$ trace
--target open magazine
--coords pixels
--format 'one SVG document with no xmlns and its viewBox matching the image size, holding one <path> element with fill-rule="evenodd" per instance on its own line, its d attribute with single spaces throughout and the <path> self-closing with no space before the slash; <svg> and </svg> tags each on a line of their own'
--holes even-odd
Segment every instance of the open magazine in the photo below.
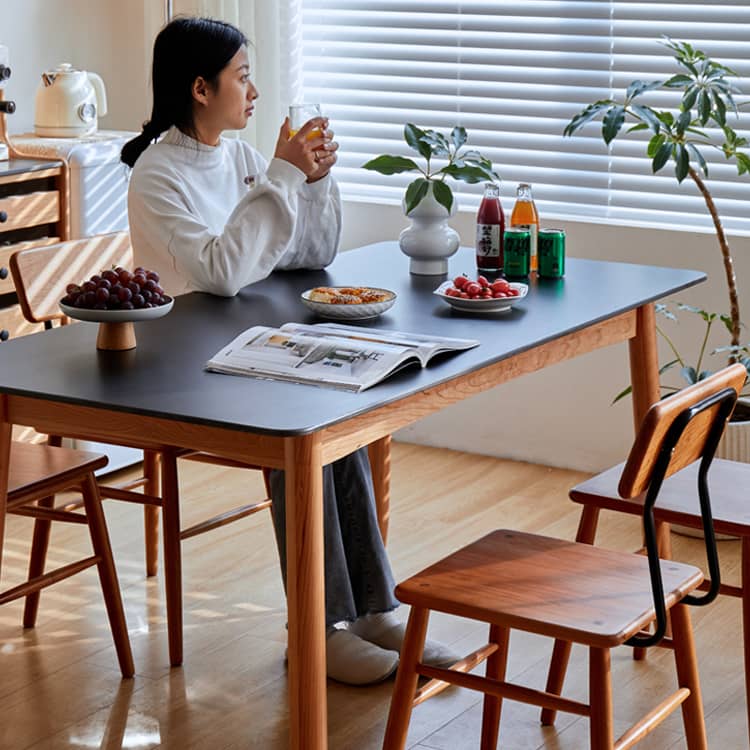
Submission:
<svg viewBox="0 0 750 750">
<path fill-rule="evenodd" d="M 406 366 L 416 364 L 425 367 L 434 355 L 445 352 L 465 350 L 480 345 L 476 340 L 448 338 L 344 325 L 335 323 L 310 325 L 294 323 L 288 323 L 278 328 L 259 326 L 250 328 L 242 333 L 207 362 L 206 369 L 211 371 L 334 387 L 359 392 L 374 385 Z"/>
</svg>

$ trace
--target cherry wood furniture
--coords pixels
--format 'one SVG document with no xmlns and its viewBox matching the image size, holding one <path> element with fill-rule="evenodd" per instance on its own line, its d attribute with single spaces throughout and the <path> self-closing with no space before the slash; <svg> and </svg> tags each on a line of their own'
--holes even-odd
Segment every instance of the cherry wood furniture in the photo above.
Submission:
<svg viewBox="0 0 750 750">
<path fill-rule="evenodd" d="M 56 244 L 25 248 L 17 251 L 10 257 L 10 266 L 21 309 L 26 320 L 51 328 L 54 321 L 65 326 L 71 321 L 61 312 L 58 302 L 65 294 L 65 288 L 70 281 L 82 282 L 103 269 L 121 266 L 132 271 L 134 264 L 129 232 L 115 232 Z M 183 540 L 241 519 L 271 506 L 267 472 L 259 466 L 184 448 L 159 452 L 144 450 L 143 476 L 122 484 L 114 486 L 99 482 L 100 496 L 144 505 L 145 570 L 150 577 L 157 573 L 158 561 L 159 510 L 162 505 L 162 485 L 177 481 L 177 458 L 247 469 L 263 470 L 267 496 L 257 502 L 245 503 L 185 528 L 175 528 L 168 533 L 170 537 L 178 536 Z M 32 552 L 32 567 L 43 570 L 49 527 L 40 520 Z M 25 623 L 27 627 L 33 626 L 38 606 L 38 593 L 26 598 Z M 164 521 L 177 524 L 180 518 L 167 514 Z M 167 493 L 177 497 L 177 486 L 167 488 Z"/>
<path fill-rule="evenodd" d="M 431 293 L 442 279 L 410 276 L 396 242 L 387 242 L 343 253 L 325 272 L 279 272 L 227 299 L 196 293 L 178 297 L 169 316 L 137 326 L 138 348 L 124 352 L 97 352 L 95 325 L 65 326 L 6 344 L 14 356 L 0 358 L 0 413 L 6 422 L 32 425 L 48 433 L 74 435 L 159 451 L 190 448 L 287 471 L 287 545 L 288 659 L 291 747 L 318 750 L 327 746 L 323 559 L 322 466 L 376 441 L 375 487 L 385 494 L 380 507 L 388 508 L 387 454 L 389 435 L 422 417 L 523 374 L 610 344 L 629 341 L 636 423 L 659 395 L 653 302 L 706 279 L 700 272 L 569 258 L 565 280 L 533 280 L 526 300 L 501 316 L 458 315 Z M 371 325 L 400 330 L 479 339 L 481 346 L 434 362 L 428 368 L 406 370 L 360 394 L 274 381 L 221 375 L 204 371 L 204 363 L 232 338 L 252 325 L 315 320 L 299 301 L 299 294 L 312 286 L 360 283 L 392 289 L 399 297 L 393 308 Z M 174 665 L 182 662 L 180 541 L 168 516 L 179 517 L 179 499 L 174 492 L 163 492 L 166 599 L 170 622 L 170 659 Z M 473 249 L 463 247 L 451 261 L 451 273 L 475 273 Z M 7 456 L 8 445 L 0 440 L 0 462 Z"/>
<path fill-rule="evenodd" d="M 714 532 L 740 538 L 741 546 L 740 583 L 736 585 L 720 581 L 719 594 L 741 598 L 747 721 L 750 728 L 750 511 L 748 507 L 747 490 L 750 485 L 750 464 L 715 458 L 712 464 L 709 481 Z M 619 492 L 618 483 L 623 467 L 621 463 L 570 489 L 570 498 L 583 506 L 576 541 L 594 545 L 601 509 L 640 516 L 643 509 L 643 496 L 625 497 Z M 698 488 L 698 464 L 693 464 L 666 479 L 661 489 L 655 511 L 656 520 L 666 524 L 674 524 L 703 531 Z M 559 642 L 555 648 L 547 685 L 548 690 L 559 692 L 563 684 L 569 652 L 569 645 Z M 669 534 L 660 535 L 659 545 L 661 557 L 672 559 L 672 554 Z M 546 710 L 542 712 L 543 724 L 553 723 L 554 711 Z M 707 588 L 712 581 L 705 581 L 702 587 Z"/>
<path fill-rule="evenodd" d="M 412 707 L 450 683 L 485 693 L 481 741 L 482 750 L 494 750 L 497 745 L 502 702 L 504 698 L 589 717 L 591 750 L 623 750 L 640 741 L 680 705 L 689 750 L 704 750 L 707 746 L 697 666 L 687 604 L 702 604 L 719 593 L 715 588 L 702 597 L 689 594 L 703 582 L 703 573 L 696 568 L 659 560 L 653 507 L 665 478 L 700 459 L 700 475 L 706 478 L 717 444 L 747 374 L 739 363 L 650 407 L 620 477 L 619 489 L 624 498 L 639 497 L 649 557 L 605 550 L 585 544 L 509 530 L 495 531 L 443 559 L 397 586 L 396 597 L 411 606 L 383 747 L 387 750 L 404 749 Z M 668 611 L 672 614 L 673 635 L 668 644 L 674 650 L 678 689 L 655 706 L 615 741 L 609 650 L 618 645 L 642 646 L 664 644 Z M 564 646 L 566 663 L 573 642 L 589 647 L 589 700 L 587 704 L 560 697 L 560 685 L 540 692 L 505 680 L 510 632 L 515 629 L 555 638 Z M 431 610 L 489 623 L 489 644 L 450 669 L 429 667 L 421 662 L 428 621 Z M 718 563 L 711 526 L 710 499 L 705 484 L 701 489 L 702 519 L 708 529 L 706 540 L 712 567 Z M 486 678 L 465 673 L 480 660 L 487 659 Z M 417 692 L 419 676 L 434 680 Z M 656 623 L 655 634 L 644 632 L 651 623 Z"/>
<path fill-rule="evenodd" d="M 1 566 L 6 512 L 35 518 L 34 543 L 38 542 L 39 522 L 48 527 L 53 522 L 67 522 L 87 525 L 91 538 L 94 554 L 48 571 L 36 570 L 32 559 L 28 578 L 24 583 L 0 592 L 0 605 L 30 595 L 93 566 L 97 568 L 121 671 L 124 677 L 133 677 L 134 666 L 117 576 L 113 560 L 106 524 L 94 475 L 94 471 L 106 465 L 108 459 L 103 455 L 57 447 L 10 441 L 10 425 L 6 422 L 2 427 L 3 441 L 11 446 L 0 465 L 0 475 L 7 490 L 0 499 L 0 562 Z M 69 506 L 54 508 L 54 495 L 69 489 L 80 489 L 86 514 L 77 513 Z M 44 541 L 45 551 L 49 536 L 48 532 Z"/>
</svg>

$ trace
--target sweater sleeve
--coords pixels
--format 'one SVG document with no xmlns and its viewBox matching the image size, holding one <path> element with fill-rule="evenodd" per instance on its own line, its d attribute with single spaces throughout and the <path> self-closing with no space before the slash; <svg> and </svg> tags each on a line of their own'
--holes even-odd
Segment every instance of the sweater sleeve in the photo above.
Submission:
<svg viewBox="0 0 750 750">
<path fill-rule="evenodd" d="M 330 174 L 314 183 L 304 183 L 299 191 L 297 220 L 293 239 L 277 265 L 278 269 L 322 269 L 334 260 L 339 244 L 342 226 L 341 211 L 341 202 L 338 185 Z"/>
<path fill-rule="evenodd" d="M 238 202 L 220 233 L 213 233 L 191 205 L 178 177 L 172 177 L 163 170 L 149 170 L 132 178 L 129 194 L 129 215 L 134 244 L 137 236 L 150 245 L 153 255 L 172 257 L 176 272 L 189 283 L 190 288 L 222 296 L 234 296 L 244 286 L 264 278 L 272 271 L 289 247 L 295 235 L 300 189 L 304 183 L 304 174 L 288 162 L 274 159 L 263 174 L 259 175 L 253 188 Z"/>
</svg>

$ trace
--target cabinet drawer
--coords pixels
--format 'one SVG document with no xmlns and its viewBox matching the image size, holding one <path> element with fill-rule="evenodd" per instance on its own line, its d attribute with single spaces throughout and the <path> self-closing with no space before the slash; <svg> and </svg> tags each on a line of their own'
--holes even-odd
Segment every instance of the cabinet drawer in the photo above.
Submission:
<svg viewBox="0 0 750 750">
<path fill-rule="evenodd" d="M 44 330 L 43 324 L 33 324 L 25 321 L 18 304 L 4 308 L 0 308 L 0 335 L 3 331 L 7 331 L 9 338 L 13 338 Z M 3 350 L 0 343 L 0 356 L 4 356 Z"/>
<path fill-rule="evenodd" d="M 58 222 L 60 218 L 60 196 L 58 191 L 39 191 L 21 195 L 12 195 L 0 199 L 0 233 L 13 230 Z"/>
<path fill-rule="evenodd" d="M 35 247 L 53 244 L 61 241 L 59 237 L 46 237 L 39 239 L 26 242 L 19 242 L 6 246 L 0 246 L 0 295 L 10 293 L 15 291 L 14 284 L 10 273 L 9 260 L 11 255 L 17 251 L 29 247 Z"/>
</svg>

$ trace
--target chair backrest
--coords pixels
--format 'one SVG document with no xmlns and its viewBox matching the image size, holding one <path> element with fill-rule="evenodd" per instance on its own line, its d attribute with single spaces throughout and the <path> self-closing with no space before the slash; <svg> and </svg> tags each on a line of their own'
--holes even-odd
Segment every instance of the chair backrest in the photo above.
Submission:
<svg viewBox="0 0 750 750">
<path fill-rule="evenodd" d="M 745 367 L 738 363 L 727 367 L 700 381 L 654 404 L 647 413 L 639 430 L 620 479 L 618 490 L 622 498 L 632 498 L 646 491 L 651 482 L 666 435 L 680 415 L 685 411 L 729 388 L 739 394 L 747 375 Z M 713 423 L 716 419 L 719 411 L 719 404 L 715 405 L 699 414 L 689 422 L 673 450 L 665 478 L 684 468 L 703 456 Z"/>
<path fill-rule="evenodd" d="M 81 283 L 96 273 L 115 266 L 132 267 L 133 259 L 129 232 L 116 232 L 44 246 L 25 248 L 13 254 L 9 263 L 20 306 L 25 319 L 34 324 L 66 319 L 57 303 L 65 296 L 67 284 Z"/>
</svg>

